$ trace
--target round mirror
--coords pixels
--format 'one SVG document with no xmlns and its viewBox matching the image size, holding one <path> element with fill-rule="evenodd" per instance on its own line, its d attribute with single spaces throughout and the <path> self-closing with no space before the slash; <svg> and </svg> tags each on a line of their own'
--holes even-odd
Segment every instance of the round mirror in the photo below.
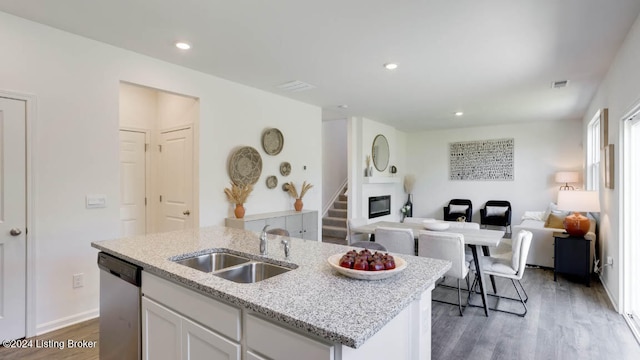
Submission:
<svg viewBox="0 0 640 360">
<path fill-rule="evenodd" d="M 373 161 L 375 168 L 379 171 L 383 171 L 387 168 L 389 161 L 389 145 L 387 140 L 385 136 L 380 134 L 375 137 L 373 142 L 372 151 L 372 155 Z"/>
</svg>

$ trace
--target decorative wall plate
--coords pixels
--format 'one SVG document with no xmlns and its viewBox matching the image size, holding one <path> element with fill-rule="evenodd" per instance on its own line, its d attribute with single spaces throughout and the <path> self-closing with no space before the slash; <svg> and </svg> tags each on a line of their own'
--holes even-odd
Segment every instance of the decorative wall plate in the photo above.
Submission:
<svg viewBox="0 0 640 360">
<path fill-rule="evenodd" d="M 288 162 L 282 162 L 280 165 L 280 172 L 282 176 L 287 176 L 290 174 L 291 170 L 291 164 Z"/>
<path fill-rule="evenodd" d="M 262 145 L 265 152 L 269 155 L 276 155 L 280 153 L 283 147 L 284 140 L 281 132 L 276 128 L 270 128 L 263 132 L 262 137 Z"/>
<path fill-rule="evenodd" d="M 231 181 L 238 185 L 255 184 L 258 180 L 260 176 L 262 168 L 262 160 L 260 155 L 257 150 L 249 146 L 238 148 L 232 155 L 229 162 L 229 174 Z"/>
<path fill-rule="evenodd" d="M 276 187 L 278 182 L 276 176 L 271 175 L 273 176 L 268 176 L 266 179 L 266 185 L 268 189 L 272 189 Z"/>
</svg>

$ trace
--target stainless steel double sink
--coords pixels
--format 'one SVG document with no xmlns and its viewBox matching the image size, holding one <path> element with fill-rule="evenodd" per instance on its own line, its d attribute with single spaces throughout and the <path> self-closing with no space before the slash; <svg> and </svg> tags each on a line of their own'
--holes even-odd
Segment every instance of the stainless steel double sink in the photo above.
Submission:
<svg viewBox="0 0 640 360">
<path fill-rule="evenodd" d="M 253 283 L 261 281 L 289 271 L 294 269 L 259 261 L 251 260 L 250 258 L 219 251 L 215 251 L 206 254 L 172 260 L 175 263 L 190 267 L 197 270 L 210 273 L 215 276 L 239 283 Z"/>
</svg>

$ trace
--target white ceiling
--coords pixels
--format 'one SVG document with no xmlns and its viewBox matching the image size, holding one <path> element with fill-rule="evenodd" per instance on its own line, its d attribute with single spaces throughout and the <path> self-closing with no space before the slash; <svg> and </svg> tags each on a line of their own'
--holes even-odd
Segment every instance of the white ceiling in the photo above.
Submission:
<svg viewBox="0 0 640 360">
<path fill-rule="evenodd" d="M 119 0 L 99 1 L 77 0 L 1 0 L 0 10 L 44 24 L 210 74 L 322 107 L 324 120 L 360 116 L 395 126 L 404 131 L 518 122 L 578 119 L 585 115 L 586 108 L 640 10 L 640 0 L 350 0 Z M 296 79 L 314 85 L 315 89 L 294 93 L 282 92 L 275 86 Z M 189 41 L 194 47 L 187 52 L 176 49 L 173 44 L 179 40 Z M 569 79 L 569 87 L 551 90 L 551 81 Z M 386 62 L 396 62 L 400 67 L 392 72 L 382 68 Z M 457 110 L 465 111 L 463 118 L 452 115 Z M 342 104 L 348 105 L 348 110 L 337 108 Z"/>
</svg>

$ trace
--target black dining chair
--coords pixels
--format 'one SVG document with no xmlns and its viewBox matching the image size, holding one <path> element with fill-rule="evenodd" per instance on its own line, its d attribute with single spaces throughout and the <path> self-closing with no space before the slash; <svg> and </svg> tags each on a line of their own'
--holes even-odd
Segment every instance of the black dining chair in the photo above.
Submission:
<svg viewBox="0 0 640 360">
<path fill-rule="evenodd" d="M 444 215 L 443 217 L 445 221 L 457 221 L 460 217 L 464 216 L 466 222 L 472 222 L 472 202 L 467 199 L 452 199 L 447 206 L 443 208 Z"/>
<path fill-rule="evenodd" d="M 511 217 L 512 211 L 510 202 L 501 200 L 491 200 L 486 202 L 485 206 L 480 209 L 481 220 L 480 223 L 485 229 L 487 225 L 505 227 L 507 233 L 511 234 Z"/>
</svg>

